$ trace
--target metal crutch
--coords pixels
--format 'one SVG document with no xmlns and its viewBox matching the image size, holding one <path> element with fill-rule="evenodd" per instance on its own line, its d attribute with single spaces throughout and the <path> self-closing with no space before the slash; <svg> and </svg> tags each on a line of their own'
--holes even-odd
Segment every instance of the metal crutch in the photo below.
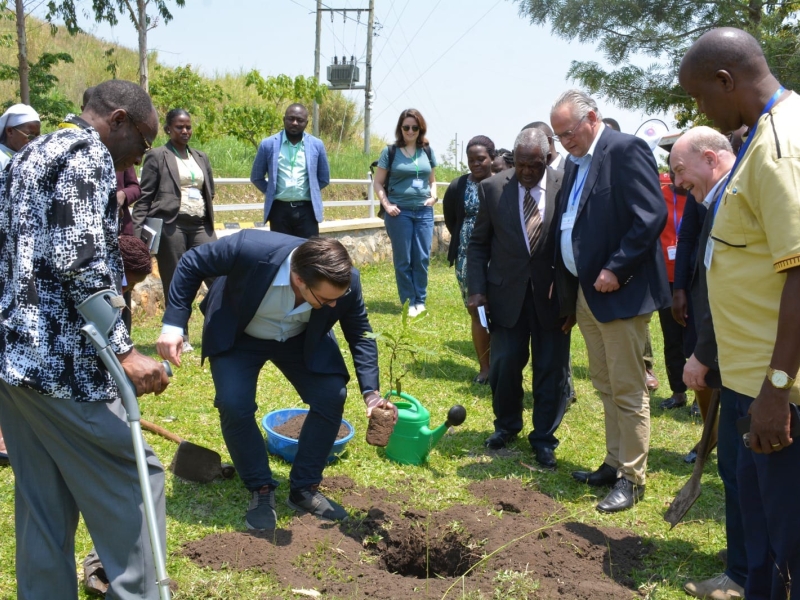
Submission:
<svg viewBox="0 0 800 600">
<path fill-rule="evenodd" d="M 134 386 L 127 376 L 110 346 L 108 334 L 116 322 L 119 312 L 125 304 L 121 296 L 110 290 L 94 293 L 76 308 L 88 323 L 80 330 L 90 341 L 113 378 L 118 385 L 130 427 L 150 539 L 156 568 L 157 582 L 161 600 L 170 600 L 171 596 L 165 562 L 165 553 L 159 537 L 152 491 L 149 482 L 149 476 L 140 421 L 141 416 Z M 168 375 L 172 374 L 168 363 L 164 362 L 164 366 Z"/>
</svg>

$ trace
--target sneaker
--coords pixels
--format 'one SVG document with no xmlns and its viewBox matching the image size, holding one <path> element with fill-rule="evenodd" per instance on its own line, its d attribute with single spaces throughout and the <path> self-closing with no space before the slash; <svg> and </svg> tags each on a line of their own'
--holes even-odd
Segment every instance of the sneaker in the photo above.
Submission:
<svg viewBox="0 0 800 600">
<path fill-rule="evenodd" d="M 417 304 L 415 308 L 416 308 L 417 315 L 420 315 L 427 310 L 425 305 L 423 304 Z"/>
<path fill-rule="evenodd" d="M 245 523 L 248 529 L 265 530 L 275 530 L 277 518 L 276 511 L 276 504 L 274 487 L 270 486 L 264 486 L 259 490 L 253 491 L 251 500 L 246 515 Z"/>
<path fill-rule="evenodd" d="M 303 513 L 309 513 L 321 519 L 332 521 L 342 521 L 348 519 L 348 514 L 342 506 L 330 500 L 318 491 L 318 484 L 304 488 L 291 490 L 287 502 L 288 506 L 294 510 Z"/>
<path fill-rule="evenodd" d="M 407 315 L 411 318 L 416 317 L 418 314 L 417 307 L 412 305 L 409 305 Z"/>
<path fill-rule="evenodd" d="M 697 582 L 689 581 L 684 586 L 684 590 L 690 595 L 694 597 L 715 600 L 731 600 L 744 597 L 744 589 L 733 581 L 724 573 L 715 577 L 702 581 Z"/>
<path fill-rule="evenodd" d="M 194 351 L 193 347 L 188 341 L 184 341 L 182 348 L 182 353 L 189 353 Z"/>
</svg>

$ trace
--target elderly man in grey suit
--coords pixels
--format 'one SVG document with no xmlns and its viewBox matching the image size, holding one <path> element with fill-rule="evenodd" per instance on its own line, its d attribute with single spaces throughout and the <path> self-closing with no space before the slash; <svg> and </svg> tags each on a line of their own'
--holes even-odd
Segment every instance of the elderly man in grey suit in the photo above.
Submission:
<svg viewBox="0 0 800 600">
<path fill-rule="evenodd" d="M 514 146 L 515 168 L 497 174 L 479 185 L 480 209 L 468 250 L 468 273 L 469 305 L 485 308 L 491 319 L 491 349 L 490 384 L 493 392 L 494 432 L 484 443 L 490 449 L 504 448 L 522 429 L 523 371 L 528 361 L 529 351 L 533 358 L 533 431 L 527 436 L 538 463 L 547 468 L 556 468 L 555 449 L 559 443 L 554 434 L 563 417 L 566 406 L 565 388 L 568 371 L 571 321 L 559 317 L 559 302 L 553 288 L 556 219 L 560 178 L 556 171 L 547 168 L 550 151 L 546 135 L 537 129 L 525 129 L 518 136 Z"/>
</svg>

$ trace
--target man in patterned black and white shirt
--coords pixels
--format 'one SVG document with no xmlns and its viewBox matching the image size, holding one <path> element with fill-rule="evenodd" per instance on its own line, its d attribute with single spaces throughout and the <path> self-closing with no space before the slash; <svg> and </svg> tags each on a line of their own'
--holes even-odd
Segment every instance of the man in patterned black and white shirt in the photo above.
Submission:
<svg viewBox="0 0 800 600">
<path fill-rule="evenodd" d="M 79 333 L 85 323 L 75 307 L 95 292 L 111 289 L 119 293 L 123 270 L 117 239 L 116 173 L 138 163 L 156 135 L 159 120 L 147 93 L 133 83 L 116 80 L 99 85 L 80 117 L 69 116 L 57 132 L 33 140 L 15 157 L 4 185 L 0 185 L 0 416 L 15 477 L 17 596 L 25 598 L 75 597 L 76 575 L 74 539 L 79 513 L 83 516 L 110 580 L 109 596 L 123 599 L 158 598 L 153 558 L 143 508 L 130 432 L 116 385 L 99 360 L 92 345 Z M 163 392 L 169 381 L 159 363 L 136 352 L 120 317 L 110 335 L 111 345 L 138 394 Z M 163 544 L 165 548 L 164 469 L 148 446 L 147 459 Z"/>
</svg>

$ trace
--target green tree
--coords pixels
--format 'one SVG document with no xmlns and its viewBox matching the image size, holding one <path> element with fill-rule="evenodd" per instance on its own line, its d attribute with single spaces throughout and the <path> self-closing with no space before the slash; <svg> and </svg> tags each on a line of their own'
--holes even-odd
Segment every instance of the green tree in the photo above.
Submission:
<svg viewBox="0 0 800 600">
<path fill-rule="evenodd" d="M 771 67 L 778 78 L 790 89 L 796 89 L 800 83 L 800 48 L 797 43 L 800 27 L 797 23 L 800 0 L 750 0 L 746 2 L 687 0 L 517 0 L 521 15 L 537 25 L 549 25 L 553 33 L 564 39 L 596 44 L 603 57 L 613 68 L 609 70 L 595 60 L 573 61 L 566 76 L 591 92 L 607 98 L 622 108 L 642 110 L 646 112 L 672 112 L 681 127 L 697 119 L 696 106 L 677 83 L 677 70 L 682 56 L 695 39 L 710 29 L 727 26 L 744 29 L 759 39 Z M 652 60 L 648 66 L 639 66 L 643 58 Z"/>
<path fill-rule="evenodd" d="M 339 91 L 329 91 L 324 104 L 320 105 L 319 116 L 319 131 L 322 138 L 341 144 L 342 142 L 346 143 L 355 142 L 360 133 L 363 133 L 363 115 L 358 105 Z"/>
<path fill-rule="evenodd" d="M 43 53 L 36 62 L 30 64 L 28 78 L 30 83 L 29 104 L 35 108 L 39 114 L 42 121 L 51 125 L 55 125 L 60 122 L 67 113 L 74 112 L 76 108 L 57 87 L 58 78 L 50 72 L 54 66 L 60 63 L 74 63 L 72 57 L 66 53 Z M 19 68 L 8 65 L 0 65 L 0 80 L 10 81 L 19 80 Z M 9 100 L 3 106 L 3 110 L 7 109 L 15 101 Z"/>
<path fill-rule="evenodd" d="M 166 0 L 92 0 L 92 11 L 97 22 L 106 22 L 113 26 L 118 24 L 118 14 L 127 15 L 138 34 L 140 84 L 145 91 L 149 91 L 147 36 L 148 31 L 157 27 L 160 21 L 167 23 L 173 19 Z M 62 19 L 68 31 L 73 34 L 81 31 L 76 10 L 76 0 L 49 0 L 47 4 L 48 10 L 46 18 L 51 24 L 56 19 Z M 175 4 L 180 7 L 185 6 L 185 0 L 174 0 Z"/>
<path fill-rule="evenodd" d="M 295 102 L 310 106 L 315 99 L 321 105 L 324 101 L 328 92 L 327 86 L 320 84 L 312 77 L 298 76 L 293 79 L 286 75 L 270 76 L 265 79 L 254 69 L 246 75 L 245 85 L 254 87 L 261 101 L 257 106 L 226 105 L 223 109 L 223 132 L 250 143 L 257 147 L 262 139 L 282 129 L 284 112 L 288 105 Z"/>
<path fill-rule="evenodd" d="M 150 94 L 156 108 L 162 115 L 174 108 L 183 108 L 192 114 L 193 136 L 197 142 L 205 142 L 214 136 L 218 119 L 218 105 L 226 100 L 228 96 L 219 85 L 211 83 L 193 70 L 190 65 L 173 69 L 156 65 L 150 90 Z"/>
</svg>

